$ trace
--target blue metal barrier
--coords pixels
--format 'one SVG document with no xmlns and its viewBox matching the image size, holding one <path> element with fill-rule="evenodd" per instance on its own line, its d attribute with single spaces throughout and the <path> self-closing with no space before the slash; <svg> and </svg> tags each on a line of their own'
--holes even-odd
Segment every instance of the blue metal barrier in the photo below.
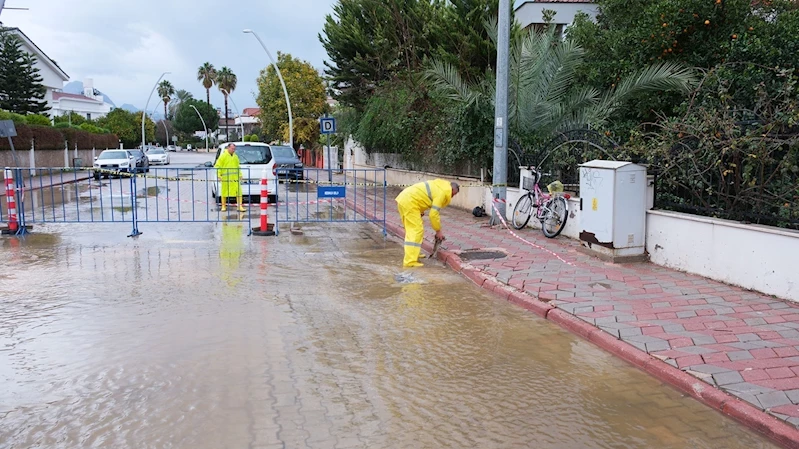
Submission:
<svg viewBox="0 0 799 449">
<path fill-rule="evenodd" d="M 368 222 L 382 225 L 384 236 L 386 232 L 386 171 L 382 169 L 350 169 L 338 171 L 329 182 L 329 171 L 325 169 L 306 169 L 279 169 L 275 172 L 282 182 L 279 186 L 275 229 L 277 233 L 280 222 L 301 223 L 330 222 Z"/>
<path fill-rule="evenodd" d="M 131 173 L 109 170 L 44 168 L 31 169 L 25 168 L 13 168 L 15 182 L 19 183 L 18 217 L 21 224 L 70 223 L 132 223 L 132 236 L 139 234 L 138 223 L 175 222 L 234 222 L 251 223 L 251 219 L 258 218 L 258 196 L 245 203 L 247 212 L 237 212 L 235 199 L 227 212 L 221 211 L 216 193 L 219 189 L 216 168 L 151 168 L 145 173 Z M 248 169 L 241 169 L 241 183 L 253 182 Z"/>
</svg>

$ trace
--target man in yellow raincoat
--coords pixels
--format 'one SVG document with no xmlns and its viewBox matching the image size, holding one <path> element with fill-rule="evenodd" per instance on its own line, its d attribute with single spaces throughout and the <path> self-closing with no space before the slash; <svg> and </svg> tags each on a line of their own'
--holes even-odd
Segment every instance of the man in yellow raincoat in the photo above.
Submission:
<svg viewBox="0 0 799 449">
<path fill-rule="evenodd" d="M 233 144 L 229 144 L 221 153 L 214 166 L 217 169 L 218 177 L 221 186 L 219 194 L 221 199 L 221 211 L 227 211 L 227 198 L 232 197 L 237 197 L 237 203 L 238 211 L 243 212 L 247 211 L 242 207 L 242 194 L 240 184 L 240 162 L 238 157 L 235 153 L 237 147 Z"/>
<path fill-rule="evenodd" d="M 457 183 L 439 179 L 421 182 L 404 189 L 396 198 L 399 212 L 405 232 L 404 253 L 403 267 L 416 267 L 423 266 L 419 259 L 424 233 L 422 217 L 427 210 L 431 210 L 429 216 L 431 225 L 436 234 L 436 239 L 444 240 L 444 236 L 441 230 L 440 215 L 440 210 L 450 204 L 451 200 L 459 191 L 459 187 Z"/>
</svg>

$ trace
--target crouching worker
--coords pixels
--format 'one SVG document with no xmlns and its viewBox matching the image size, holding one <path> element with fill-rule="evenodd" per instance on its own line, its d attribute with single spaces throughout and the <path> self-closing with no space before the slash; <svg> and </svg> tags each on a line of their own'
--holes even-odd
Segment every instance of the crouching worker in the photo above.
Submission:
<svg viewBox="0 0 799 449">
<path fill-rule="evenodd" d="M 399 212 L 405 232 L 403 267 L 415 267 L 424 266 L 419 261 L 424 232 L 422 217 L 426 211 L 430 210 L 429 217 L 432 228 L 436 231 L 435 238 L 441 240 L 445 239 L 441 229 L 440 210 L 449 205 L 452 198 L 460 191 L 457 183 L 439 179 L 421 182 L 406 188 L 396 197 Z"/>
</svg>

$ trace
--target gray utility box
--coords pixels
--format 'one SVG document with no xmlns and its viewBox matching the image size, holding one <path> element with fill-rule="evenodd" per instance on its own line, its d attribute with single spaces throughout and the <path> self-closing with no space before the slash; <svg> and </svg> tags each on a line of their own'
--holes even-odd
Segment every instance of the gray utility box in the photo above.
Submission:
<svg viewBox="0 0 799 449">
<path fill-rule="evenodd" d="M 646 167 L 628 162 L 594 160 L 580 165 L 581 231 L 579 236 L 582 246 L 601 257 L 615 261 L 643 259 L 645 254 L 647 179 Z"/>
</svg>

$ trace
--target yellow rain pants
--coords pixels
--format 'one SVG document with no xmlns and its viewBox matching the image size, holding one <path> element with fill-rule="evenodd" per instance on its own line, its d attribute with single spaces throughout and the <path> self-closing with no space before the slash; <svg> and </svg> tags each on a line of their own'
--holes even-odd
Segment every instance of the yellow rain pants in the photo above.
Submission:
<svg viewBox="0 0 799 449">
<path fill-rule="evenodd" d="M 220 196 L 224 199 L 230 197 L 238 197 L 241 195 L 240 184 L 240 163 L 237 154 L 230 155 L 227 151 L 222 151 L 215 165 L 217 169 L 220 182 Z"/>
<path fill-rule="evenodd" d="M 399 212 L 405 232 L 403 267 L 416 267 L 424 265 L 419 260 L 424 234 L 424 230 L 422 218 L 423 213 L 430 209 L 430 222 L 433 230 L 437 232 L 441 230 L 440 215 L 440 210 L 450 204 L 452 196 L 451 182 L 437 179 L 418 183 L 403 190 L 396 198 Z"/>
</svg>

